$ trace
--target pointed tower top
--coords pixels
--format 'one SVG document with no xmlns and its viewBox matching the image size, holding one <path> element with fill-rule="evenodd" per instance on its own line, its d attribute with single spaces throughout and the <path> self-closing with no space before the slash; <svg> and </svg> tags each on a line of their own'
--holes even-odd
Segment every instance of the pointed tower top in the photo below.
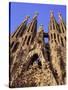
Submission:
<svg viewBox="0 0 68 90">
<path fill-rule="evenodd" d="M 26 15 L 25 20 L 27 20 L 31 17 L 29 16 L 27 16 Z"/>
<path fill-rule="evenodd" d="M 33 18 L 33 19 L 39 15 L 38 11 L 37 13 L 36 11 L 35 14 Z"/>
<path fill-rule="evenodd" d="M 52 9 L 50 12 L 50 17 L 52 18 L 54 15 L 54 13 Z"/>
<path fill-rule="evenodd" d="M 58 14 L 59 19 L 62 20 L 62 16 L 60 12 Z"/>
<path fill-rule="evenodd" d="M 35 14 L 38 15 L 39 14 L 36 10 Z"/>
</svg>

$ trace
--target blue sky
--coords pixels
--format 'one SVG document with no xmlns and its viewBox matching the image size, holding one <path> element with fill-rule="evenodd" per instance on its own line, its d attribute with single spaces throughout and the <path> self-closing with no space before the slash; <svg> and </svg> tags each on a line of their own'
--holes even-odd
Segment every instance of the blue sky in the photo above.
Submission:
<svg viewBox="0 0 68 90">
<path fill-rule="evenodd" d="M 10 19 L 10 31 L 11 33 L 15 31 L 18 26 L 20 25 L 23 20 L 24 20 L 25 16 L 29 15 L 30 16 L 30 20 L 28 21 L 32 20 L 32 16 L 33 17 L 35 12 L 38 12 L 39 13 L 38 18 L 38 28 L 40 24 L 43 24 L 44 28 L 44 31 L 47 32 L 48 32 L 48 25 L 50 18 L 50 10 L 53 10 L 54 11 L 54 15 L 57 21 L 58 21 L 58 12 L 62 12 L 61 13 L 65 22 L 66 18 L 66 6 L 61 5 L 57 5 L 45 4 L 39 4 L 25 3 L 21 3 L 17 2 L 19 3 L 15 2 L 11 2 L 11 4 L 9 8 L 11 9 L 9 9 L 10 11 L 9 17 Z"/>
</svg>

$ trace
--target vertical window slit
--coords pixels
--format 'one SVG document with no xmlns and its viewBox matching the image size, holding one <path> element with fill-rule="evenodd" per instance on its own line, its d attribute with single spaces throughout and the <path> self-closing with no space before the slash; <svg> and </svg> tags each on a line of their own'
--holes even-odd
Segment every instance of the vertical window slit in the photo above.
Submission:
<svg viewBox="0 0 68 90">
<path fill-rule="evenodd" d="M 30 41 L 31 36 L 29 36 L 27 43 L 28 46 Z"/>
<path fill-rule="evenodd" d="M 65 39 L 66 41 L 66 37 L 65 35 Z"/>
<path fill-rule="evenodd" d="M 56 36 L 54 32 L 54 39 L 56 39 Z"/>
<path fill-rule="evenodd" d="M 25 38 L 23 41 L 23 46 L 25 44 L 27 37 L 26 35 Z"/>
<path fill-rule="evenodd" d="M 62 30 L 64 34 L 64 29 L 62 25 Z"/>
<path fill-rule="evenodd" d="M 52 33 L 51 35 L 51 39 L 53 39 Z"/>
<path fill-rule="evenodd" d="M 62 36 L 61 39 L 62 46 L 64 46 Z"/>
<path fill-rule="evenodd" d="M 16 42 L 12 50 L 12 52 L 16 52 L 17 49 L 19 45 L 19 42 Z"/>
<path fill-rule="evenodd" d="M 10 47 L 11 49 L 14 43 L 13 41 L 10 45 Z"/>
<path fill-rule="evenodd" d="M 59 35 L 57 35 L 58 40 L 59 42 Z"/>
</svg>

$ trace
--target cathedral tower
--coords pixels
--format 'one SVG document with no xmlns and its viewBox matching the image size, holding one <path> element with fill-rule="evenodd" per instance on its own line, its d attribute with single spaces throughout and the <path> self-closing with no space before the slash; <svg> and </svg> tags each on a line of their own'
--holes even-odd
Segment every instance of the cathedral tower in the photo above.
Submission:
<svg viewBox="0 0 68 90">
<path fill-rule="evenodd" d="M 61 66 L 61 61 L 62 63 L 61 58 L 61 53 L 62 51 L 63 53 L 64 49 L 61 51 L 62 47 L 66 46 L 65 45 L 65 40 L 64 42 L 65 38 L 64 35 L 65 37 L 65 32 L 63 33 L 61 29 L 61 25 L 59 25 L 55 19 L 54 14 L 51 10 L 50 16 L 50 20 L 49 29 L 49 34 L 48 32 L 49 36 L 49 40 L 50 52 L 51 63 L 52 65 L 53 71 L 55 75 L 56 80 L 58 84 L 63 84 L 64 80 L 63 82 L 62 68 L 63 65 L 64 67 L 63 63 Z M 60 15 L 59 18 L 61 19 Z M 61 31 L 61 35 L 60 33 Z M 60 21 L 61 23 L 61 20 Z M 64 26 L 64 25 L 63 24 L 63 26 Z M 65 29 L 65 28 L 64 27 L 64 29 Z M 62 34 L 63 34 L 63 35 L 62 36 Z M 63 38 L 62 39 L 62 37 L 63 37 Z M 62 58 L 62 60 L 63 60 L 63 59 Z M 65 59 L 64 58 L 64 60 L 65 60 Z"/>
<path fill-rule="evenodd" d="M 29 16 L 27 16 L 20 26 L 17 29 L 10 37 L 10 59 L 9 64 L 10 72 L 9 70 L 10 75 L 9 82 L 10 80 L 9 85 L 11 87 L 19 87 L 34 86 L 38 86 L 55 85 L 60 85 L 65 84 L 65 77 L 66 69 L 65 71 L 66 62 L 66 52 L 65 54 L 66 46 L 66 29 L 65 25 L 60 14 L 59 15 L 59 20 L 60 22 L 58 24 L 54 16 L 54 14 L 51 10 L 50 17 L 49 29 L 48 33 L 44 32 L 44 26 L 42 25 L 40 25 L 38 29 L 37 25 L 37 21 L 38 13 L 35 14 L 29 24 L 28 22 Z M 44 38 L 48 38 L 48 42 L 46 43 Z M 63 56 L 64 54 L 65 56 Z"/>
</svg>

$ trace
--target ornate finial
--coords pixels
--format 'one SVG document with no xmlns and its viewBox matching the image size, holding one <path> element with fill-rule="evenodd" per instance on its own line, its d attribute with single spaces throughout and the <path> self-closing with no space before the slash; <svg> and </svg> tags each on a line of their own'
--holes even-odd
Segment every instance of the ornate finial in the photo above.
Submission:
<svg viewBox="0 0 68 90">
<path fill-rule="evenodd" d="M 35 14 L 37 16 L 40 14 L 36 11 Z"/>
<path fill-rule="evenodd" d="M 38 12 L 35 12 L 35 14 L 33 18 L 37 17 L 39 14 Z"/>
<path fill-rule="evenodd" d="M 43 30 L 43 24 L 41 24 L 39 28 L 39 31 Z"/>
<path fill-rule="evenodd" d="M 27 21 L 30 17 L 31 16 L 26 16 L 25 18 Z"/>
<path fill-rule="evenodd" d="M 53 17 L 54 15 L 54 13 L 52 9 L 50 12 L 50 17 Z"/>
<path fill-rule="evenodd" d="M 62 20 L 62 16 L 60 12 L 58 14 L 59 19 Z"/>
</svg>

